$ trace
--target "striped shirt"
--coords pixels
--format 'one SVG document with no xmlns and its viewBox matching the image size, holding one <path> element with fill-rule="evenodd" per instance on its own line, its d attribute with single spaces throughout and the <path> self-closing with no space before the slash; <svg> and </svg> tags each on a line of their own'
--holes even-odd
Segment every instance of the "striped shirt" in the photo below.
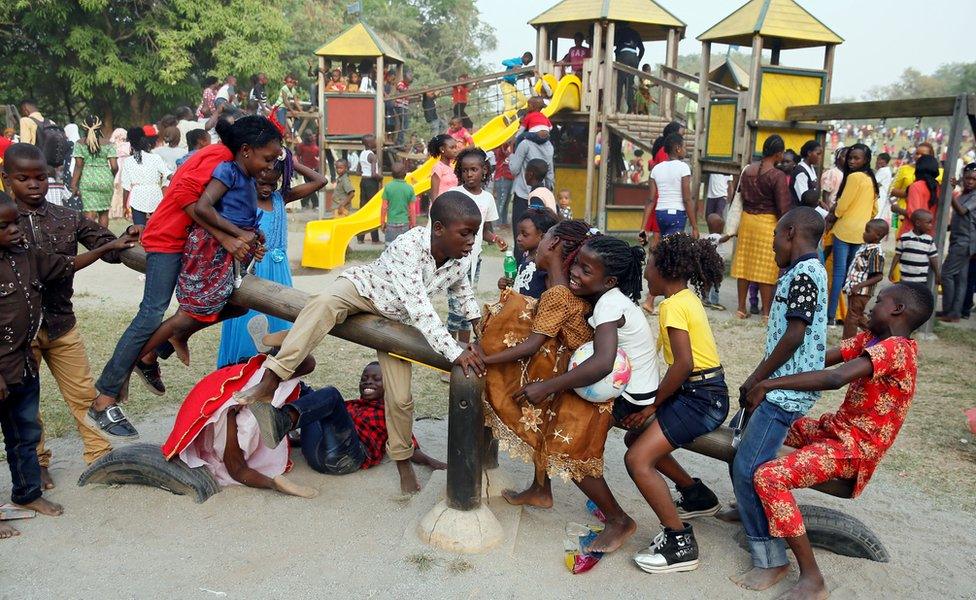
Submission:
<svg viewBox="0 0 976 600">
<path fill-rule="evenodd" d="M 895 251 L 899 256 L 899 265 L 901 276 L 901 281 L 907 282 L 926 283 L 931 259 L 937 252 L 932 236 L 928 234 L 917 234 L 910 230 L 899 236 L 896 244 Z"/>
</svg>

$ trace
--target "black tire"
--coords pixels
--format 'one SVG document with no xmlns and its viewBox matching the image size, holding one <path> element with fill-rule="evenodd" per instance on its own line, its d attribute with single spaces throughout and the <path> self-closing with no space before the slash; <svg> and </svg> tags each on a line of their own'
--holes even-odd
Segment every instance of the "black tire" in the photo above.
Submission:
<svg viewBox="0 0 976 600">
<path fill-rule="evenodd" d="M 208 470 L 204 467 L 190 469 L 179 457 L 167 462 L 158 445 L 143 443 L 120 446 L 92 463 L 81 475 L 78 485 L 83 486 L 90 483 L 143 485 L 163 489 L 177 495 L 187 495 L 193 497 L 196 503 L 202 503 L 221 490 Z"/>
</svg>

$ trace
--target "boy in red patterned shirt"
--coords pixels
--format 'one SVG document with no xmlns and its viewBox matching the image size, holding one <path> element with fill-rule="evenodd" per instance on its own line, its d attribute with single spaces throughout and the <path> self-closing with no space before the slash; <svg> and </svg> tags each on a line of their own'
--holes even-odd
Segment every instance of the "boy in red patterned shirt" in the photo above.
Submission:
<svg viewBox="0 0 976 600">
<path fill-rule="evenodd" d="M 882 290 L 870 314 L 866 330 L 841 342 L 841 346 L 827 351 L 826 366 L 842 363 L 839 367 L 765 380 L 749 391 L 749 401 L 761 401 L 768 391 L 778 389 L 811 391 L 834 389 L 850 384 L 843 403 L 836 413 L 827 413 L 816 419 L 806 417 L 796 420 L 790 430 L 785 444 L 798 449 L 788 455 L 765 463 L 755 472 L 754 483 L 768 519 L 771 536 L 785 538 L 797 559 L 800 572 L 799 580 L 786 596 L 792 598 L 827 598 L 828 591 L 814 556 L 792 489 L 808 487 L 836 478 L 855 479 L 853 498 L 861 493 L 902 426 L 915 392 L 917 372 L 917 343 L 908 337 L 931 317 L 935 300 L 926 285 L 910 283 L 900 283 Z"/>
</svg>

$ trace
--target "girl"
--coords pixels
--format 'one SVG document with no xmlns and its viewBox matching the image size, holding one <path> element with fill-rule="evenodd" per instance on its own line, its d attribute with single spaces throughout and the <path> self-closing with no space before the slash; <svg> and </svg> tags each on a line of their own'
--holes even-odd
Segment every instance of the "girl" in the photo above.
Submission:
<svg viewBox="0 0 976 600">
<path fill-rule="evenodd" d="M 515 394 L 514 399 L 536 405 L 549 396 L 597 382 L 612 371 L 618 348 L 623 349 L 631 360 L 632 372 L 627 391 L 610 405 L 602 405 L 601 409 L 617 422 L 653 403 L 658 386 L 658 370 L 656 340 L 645 317 L 637 305 L 642 290 L 641 275 L 644 250 L 609 236 L 594 235 L 585 242 L 575 256 L 569 272 L 569 290 L 577 297 L 587 300 L 594 308 L 587 322 L 594 330 L 593 355 L 572 370 L 548 380 L 530 383 Z M 636 530 L 636 524 L 617 503 L 603 478 L 594 476 L 581 479 L 576 485 L 597 505 L 607 518 L 606 528 L 589 546 L 588 551 L 612 552 L 621 546 Z"/>
<path fill-rule="evenodd" d="M 536 253 L 544 236 L 559 220 L 557 216 L 549 210 L 536 208 L 531 208 L 526 210 L 518 224 L 516 241 L 519 248 L 523 250 L 520 256 L 516 257 L 518 264 L 517 273 L 514 279 L 503 277 L 499 279 L 498 286 L 501 291 L 510 287 L 517 293 L 538 299 L 547 288 L 546 282 L 547 272 L 538 266 L 540 262 Z"/>
<path fill-rule="evenodd" d="M 116 128 L 112 133 L 109 139 L 110 143 L 116 148 L 117 158 L 117 162 L 119 166 L 119 172 L 116 173 L 114 180 L 113 195 L 109 212 L 109 219 L 128 218 L 123 206 L 123 190 L 121 184 L 121 171 L 125 162 L 131 155 L 131 146 L 127 139 L 127 133 L 126 129 L 120 128 Z"/>
<path fill-rule="evenodd" d="M 290 164 L 287 159 L 277 161 L 274 167 L 263 172 L 256 178 L 258 217 L 258 227 L 265 235 L 265 258 L 255 265 L 254 275 L 288 287 L 292 286 L 288 253 L 286 204 L 313 195 L 327 183 L 325 176 L 301 164 L 295 154 Z M 223 322 L 217 361 L 218 368 L 248 359 L 262 351 L 257 346 L 265 334 L 289 329 L 292 323 L 251 310 L 246 315 Z M 293 170 L 302 175 L 307 182 L 291 189 L 284 185 L 278 190 L 283 175 L 285 183 L 291 180 Z"/>
<path fill-rule="evenodd" d="M 346 89 L 346 85 L 342 77 L 342 71 L 338 68 L 333 69 L 324 89 L 327 92 L 344 92 Z"/>
<path fill-rule="evenodd" d="M 256 252 L 263 243 L 263 236 L 258 229 L 256 177 L 274 164 L 281 154 L 282 133 L 267 118 L 250 115 L 235 122 L 232 137 L 225 142 L 235 158 L 218 165 L 202 195 L 193 206 L 198 223 L 192 226 L 186 240 L 176 294 L 180 307 L 176 314 L 161 325 L 142 349 L 144 355 L 169 340 L 183 364 L 189 365 L 188 338 L 194 333 L 215 322 L 244 314 L 245 309 L 225 306 L 235 288 L 235 279 L 243 274 L 243 266 L 253 259 L 260 259 Z"/>
<path fill-rule="evenodd" d="M 130 214 L 134 224 L 144 226 L 163 198 L 166 183 L 172 173 L 161 157 L 152 151 L 156 141 L 156 137 L 147 135 L 142 128 L 131 128 L 127 133 L 132 155 L 122 162 L 120 173 L 123 192 L 123 213 Z"/>
<path fill-rule="evenodd" d="M 113 192 L 115 175 L 118 171 L 117 154 L 114 146 L 110 144 L 104 145 L 100 142 L 102 122 L 98 116 L 90 115 L 84 119 L 83 126 L 87 132 L 83 142 L 74 144 L 72 155 L 76 161 L 71 184 L 71 190 L 74 195 L 81 194 L 83 209 L 87 218 L 97 222 L 103 227 L 108 227 L 108 215 Z"/>
<path fill-rule="evenodd" d="M 358 71 L 354 70 L 349 77 L 348 83 L 345 92 L 356 93 L 360 92 L 361 81 L 361 77 Z"/>
<path fill-rule="evenodd" d="M 804 193 L 810 189 L 817 189 L 818 179 L 815 167 L 821 163 L 823 154 L 823 146 L 816 140 L 809 140 L 800 147 L 800 160 L 792 171 L 790 191 L 794 207 L 803 205 L 802 198 Z"/>
<path fill-rule="evenodd" d="M 457 141 L 448 134 L 440 134 L 433 137 L 428 144 L 427 149 L 429 156 L 439 159 L 432 168 L 430 194 L 431 201 L 435 200 L 441 193 L 458 185 L 459 179 L 451 165 L 457 156 L 459 150 Z"/>
<path fill-rule="evenodd" d="M 835 325 L 839 296 L 855 254 L 863 241 L 863 235 L 866 223 L 874 217 L 879 188 L 871 166 L 871 151 L 866 145 L 859 143 L 848 148 L 843 168 L 843 178 L 837 191 L 837 201 L 826 218 L 826 225 L 831 228 L 833 240 L 831 253 L 833 260 L 828 301 L 828 321 Z"/>
<path fill-rule="evenodd" d="M 671 456 L 672 451 L 721 426 L 728 414 L 728 392 L 716 347 L 699 295 L 710 287 L 720 285 L 724 263 L 708 240 L 697 240 L 682 232 L 663 238 L 651 252 L 644 274 L 652 294 L 666 296 L 660 307 L 658 346 L 662 348 L 668 369 L 658 388 L 655 403 L 622 419 L 622 425 L 632 429 L 640 429 L 653 414 L 658 417 L 640 432 L 624 456 L 628 472 L 661 522 L 663 530 L 648 548 L 634 556 L 638 566 L 646 572 L 655 573 L 694 570 L 698 565 L 698 551 L 691 525 L 682 521 L 681 502 L 674 502 L 662 474 L 674 481 L 679 491 L 700 500 L 704 496 L 711 500 L 715 497 L 699 480 L 691 478 Z M 707 512 L 684 512 L 685 517 L 713 514 L 720 508 L 715 499 Z M 689 280 L 698 289 L 698 295 L 688 289 Z"/>
<path fill-rule="evenodd" d="M 464 125 L 461 117 L 455 116 L 449 120 L 447 133 L 453 137 L 457 141 L 461 148 L 469 147 L 474 145 L 473 139 L 469 131 Z"/>
<path fill-rule="evenodd" d="M 656 199 L 656 203 L 649 203 L 645 209 L 645 222 L 647 222 L 652 205 L 662 237 L 684 230 L 686 223 L 690 223 L 693 238 L 698 236 L 697 224 L 690 186 L 691 173 L 690 168 L 684 160 L 685 150 L 683 138 L 677 133 L 668 136 L 662 145 L 667 153 L 667 160 L 656 164 L 651 171 L 649 182 L 649 196 Z"/>
<path fill-rule="evenodd" d="M 902 234 L 911 229 L 913 225 L 910 220 L 911 214 L 918 209 L 925 209 L 936 215 L 937 211 L 939 164 L 935 157 L 928 155 L 921 155 L 915 164 L 915 180 L 908 188 L 905 208 L 901 208 L 897 201 L 891 204 L 891 211 L 904 217 L 897 233 L 898 238 Z"/>
</svg>

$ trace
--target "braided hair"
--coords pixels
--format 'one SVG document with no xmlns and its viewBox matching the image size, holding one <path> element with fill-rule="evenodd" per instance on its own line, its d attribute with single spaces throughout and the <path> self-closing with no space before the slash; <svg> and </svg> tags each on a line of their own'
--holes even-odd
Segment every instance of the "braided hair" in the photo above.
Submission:
<svg viewBox="0 0 976 600">
<path fill-rule="evenodd" d="M 916 181 L 923 181 L 929 192 L 929 198 L 928 205 L 930 209 L 934 209 L 938 201 L 938 183 L 937 178 L 939 174 L 939 164 L 936 158 L 930 155 L 923 155 L 916 161 L 915 172 Z"/>
<path fill-rule="evenodd" d="M 471 146 L 460 151 L 455 160 L 454 171 L 458 181 L 463 183 L 462 172 L 462 164 L 465 159 L 471 156 L 476 156 L 481 159 L 484 169 L 483 168 L 482 184 L 486 187 L 491 177 L 487 154 L 482 148 Z"/>
<path fill-rule="evenodd" d="M 284 197 L 287 195 L 291 188 L 292 179 L 295 172 L 292 152 L 289 148 L 284 148 L 284 157 L 277 159 L 271 169 L 282 177 L 282 180 L 279 189 Z"/>
<path fill-rule="evenodd" d="M 848 148 L 842 169 L 843 175 L 843 179 L 838 189 L 837 196 L 838 200 L 842 195 L 844 190 L 849 176 L 852 172 L 863 172 L 869 176 L 873 184 L 875 196 L 879 194 L 879 185 L 877 181 L 873 170 L 871 167 L 871 162 L 872 154 L 870 148 L 866 145 L 862 143 L 856 143 Z M 851 154 L 856 150 L 860 150 L 864 154 L 865 160 L 863 166 L 856 171 L 852 171 L 850 165 Z"/>
<path fill-rule="evenodd" d="M 428 154 L 433 157 L 439 158 L 443 152 L 443 148 L 448 141 L 454 139 L 453 137 L 447 134 L 437 134 L 428 143 L 427 148 Z"/>
<path fill-rule="evenodd" d="M 583 244 L 590 236 L 590 226 L 585 221 L 579 220 L 564 220 L 557 223 L 552 230 L 553 235 L 562 242 L 563 273 L 567 273 Z M 537 210 L 541 209 L 528 209 L 528 211 Z"/>
<path fill-rule="evenodd" d="M 665 279 L 684 281 L 693 285 L 700 295 L 709 289 L 720 284 L 724 273 L 724 263 L 714 246 L 706 238 L 696 239 L 683 231 L 662 238 L 658 244 L 651 251 L 656 269 Z"/>
<path fill-rule="evenodd" d="M 601 234 L 596 234 L 585 241 L 584 246 L 592 251 L 600 258 L 603 263 L 606 277 L 616 277 L 617 285 L 621 292 L 635 303 L 639 303 L 642 291 L 642 275 L 645 252 L 641 246 L 631 246 L 622 240 L 614 237 Z"/>
<path fill-rule="evenodd" d="M 137 164 L 142 164 L 142 152 L 151 152 L 155 146 L 156 136 L 147 136 L 142 127 L 135 127 L 127 130 L 127 138 L 129 142 L 133 158 Z"/>
<path fill-rule="evenodd" d="M 97 116 L 93 115 L 88 115 L 83 122 L 83 126 L 86 130 L 85 140 L 84 140 L 89 152 L 93 156 L 97 155 L 101 152 L 100 136 L 100 132 L 102 125 L 101 119 Z"/>
</svg>

